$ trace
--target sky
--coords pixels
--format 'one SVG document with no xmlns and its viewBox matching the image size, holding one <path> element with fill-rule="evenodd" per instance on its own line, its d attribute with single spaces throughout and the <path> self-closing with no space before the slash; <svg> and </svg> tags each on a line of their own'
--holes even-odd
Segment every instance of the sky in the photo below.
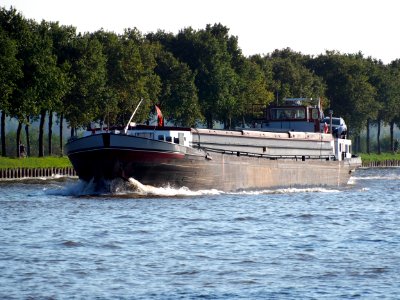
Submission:
<svg viewBox="0 0 400 300">
<path fill-rule="evenodd" d="M 122 33 L 125 28 L 136 28 L 144 34 L 161 30 L 176 34 L 184 28 L 203 29 L 209 24 L 220 23 L 229 28 L 230 35 L 237 36 L 240 48 L 244 55 L 267 54 L 277 49 L 290 48 L 294 51 L 316 56 L 328 50 L 334 50 L 344 54 L 362 52 L 366 58 L 370 56 L 387 64 L 396 59 L 400 59 L 400 41 L 399 37 L 400 21 L 400 0 L 196 0 L 38 0 L 1 0 L 0 5 L 7 8 L 14 7 L 27 18 L 36 20 L 57 21 L 63 25 L 73 25 L 80 32 L 93 32 L 102 28 L 117 33 Z"/>
</svg>

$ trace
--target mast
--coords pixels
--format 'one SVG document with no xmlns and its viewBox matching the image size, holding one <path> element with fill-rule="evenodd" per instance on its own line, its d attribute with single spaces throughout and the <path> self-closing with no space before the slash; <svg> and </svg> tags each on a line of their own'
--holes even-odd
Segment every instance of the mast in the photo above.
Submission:
<svg viewBox="0 0 400 300">
<path fill-rule="evenodd" d="M 128 130 L 129 126 L 130 123 L 132 119 L 136 113 L 136 112 L 141 104 L 143 100 L 143 98 L 142 98 L 134 111 L 131 116 L 125 128 L 124 129 L 124 133 L 126 134 Z"/>
</svg>

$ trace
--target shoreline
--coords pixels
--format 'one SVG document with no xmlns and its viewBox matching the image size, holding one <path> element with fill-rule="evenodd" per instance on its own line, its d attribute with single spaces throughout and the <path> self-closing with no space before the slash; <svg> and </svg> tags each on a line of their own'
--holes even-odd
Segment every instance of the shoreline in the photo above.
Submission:
<svg viewBox="0 0 400 300">
<path fill-rule="evenodd" d="M 17 168 L 10 168 L 0 169 L 0 181 L 3 181 L 17 179 L 24 179 L 45 178 L 49 178 L 72 177 L 78 177 L 73 167 L 56 167 L 34 168 L 19 167 Z"/>
<path fill-rule="evenodd" d="M 362 162 L 362 168 L 377 168 L 396 167 L 400 167 L 400 160 L 383 160 L 379 161 L 374 161 Z"/>
</svg>

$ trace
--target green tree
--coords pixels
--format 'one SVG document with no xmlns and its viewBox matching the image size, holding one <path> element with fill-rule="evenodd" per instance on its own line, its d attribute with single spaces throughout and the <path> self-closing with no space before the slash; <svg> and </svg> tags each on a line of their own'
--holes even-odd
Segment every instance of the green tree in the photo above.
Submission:
<svg viewBox="0 0 400 300">
<path fill-rule="evenodd" d="M 42 23 L 34 26 L 33 28 L 35 41 L 34 41 L 36 53 L 35 60 L 37 67 L 34 74 L 34 81 L 37 86 L 36 90 L 37 104 L 40 113 L 39 134 L 39 157 L 44 157 L 44 125 L 46 114 L 49 116 L 49 145 L 48 149 L 50 154 L 52 154 L 51 138 L 52 136 L 52 124 L 53 112 L 59 110 L 62 102 L 61 101 L 68 90 L 67 75 L 57 64 L 57 57 L 53 48 L 53 41 L 51 31 L 51 25 L 43 20 Z"/>
<path fill-rule="evenodd" d="M 72 83 L 70 90 L 64 99 L 64 107 L 65 117 L 71 129 L 71 135 L 75 135 L 75 129 L 86 126 L 98 116 L 103 114 L 102 108 L 104 104 L 104 91 L 106 80 L 106 58 L 102 51 L 102 45 L 97 39 L 89 34 L 79 35 L 71 42 L 70 56 Z"/>
<path fill-rule="evenodd" d="M 10 110 L 10 105 L 9 101 L 13 93 L 17 86 L 17 80 L 22 77 L 21 64 L 20 60 L 17 57 L 17 45 L 15 41 L 9 38 L 6 32 L 0 27 L 0 98 L 1 122 L 1 132 L 2 156 L 6 156 L 6 152 L 5 123 L 6 115 Z M 3 13 L 3 9 L 1 9 L 0 15 L 1 17 Z"/>
<path fill-rule="evenodd" d="M 71 26 L 60 26 L 58 22 L 49 22 L 49 30 L 45 33 L 50 36 L 52 41 L 52 51 L 56 58 L 56 65 L 59 76 L 58 86 L 61 88 L 60 93 L 61 98 L 55 98 L 56 101 L 53 102 L 52 108 L 58 117 L 59 129 L 59 143 L 60 153 L 63 154 L 63 143 L 64 145 L 63 137 L 64 111 L 64 106 L 63 104 L 66 96 L 71 89 L 73 75 L 71 71 L 71 53 L 73 49 L 72 44 L 73 41 L 76 37 L 76 29 Z M 48 127 L 48 152 L 50 156 L 52 153 L 52 118 L 53 114 L 51 109 L 48 114 L 49 118 Z"/>
<path fill-rule="evenodd" d="M 380 155 L 381 151 L 381 142 L 380 138 L 381 132 L 381 125 L 384 124 L 385 125 L 390 123 L 394 119 L 398 112 L 396 108 L 396 99 L 394 91 L 393 81 L 393 77 L 389 67 L 385 65 L 380 61 L 371 58 L 367 58 L 365 62 L 367 66 L 368 70 L 369 82 L 373 85 L 377 92 L 376 95 L 376 100 L 380 105 L 377 113 L 376 120 L 372 121 L 377 125 L 377 151 Z M 391 142 L 393 145 L 393 137 L 391 137 Z"/>
<path fill-rule="evenodd" d="M 212 128 L 214 125 L 214 121 L 220 121 L 224 123 L 226 127 L 230 126 L 234 113 L 234 109 L 236 102 L 235 94 L 238 87 L 238 78 L 232 64 L 234 48 L 235 44 L 232 37 L 228 35 L 229 29 L 220 24 L 216 24 L 212 26 L 208 24 L 204 30 L 196 31 L 189 27 L 179 32 L 175 39 L 169 34 L 159 32 L 148 37 L 153 40 L 156 39 L 180 61 L 186 63 L 195 75 L 195 83 L 198 90 L 198 96 L 203 116 L 205 116 L 207 127 Z"/>
<path fill-rule="evenodd" d="M 40 51 L 35 42 L 37 40 L 33 29 L 36 24 L 34 21 L 26 20 L 19 12 L 12 8 L 9 10 L 2 9 L 0 18 L 1 26 L 11 39 L 15 40 L 17 47 L 17 53 L 16 57 L 21 63 L 22 76 L 16 81 L 16 86 L 12 95 L 9 100 L 9 114 L 18 120 L 18 125 L 16 137 L 16 143 L 17 155 L 19 158 L 19 145 L 21 141 L 21 135 L 22 125 L 28 122 L 26 115 L 38 115 L 38 90 L 41 88 L 36 76 L 41 67 L 40 62 Z"/>
<path fill-rule="evenodd" d="M 122 91 L 126 85 L 126 81 L 124 76 L 122 60 L 123 54 L 123 45 L 122 41 L 118 35 L 111 32 L 107 32 L 103 30 L 99 30 L 94 33 L 94 35 L 100 42 L 102 44 L 103 54 L 106 58 L 106 80 L 104 94 L 105 101 L 101 104 L 101 111 L 103 115 L 98 116 L 100 124 L 107 123 L 108 128 L 109 127 L 117 122 L 118 116 L 121 113 L 119 105 L 121 98 Z"/>
<path fill-rule="evenodd" d="M 223 123 L 225 128 L 232 128 L 238 109 L 238 100 L 235 96 L 238 89 L 239 82 L 239 78 L 234 68 L 233 60 L 238 54 L 236 50 L 241 51 L 235 47 L 235 37 L 229 36 L 229 29 L 221 24 L 214 24 L 213 26 L 207 25 L 205 30 L 200 31 L 200 45 L 202 50 L 202 54 L 209 54 L 206 56 L 202 56 L 201 60 L 204 67 L 199 70 L 199 74 L 203 75 L 203 81 L 206 85 L 201 89 L 200 98 L 208 109 L 205 115 L 211 117 L 207 122 L 212 129 L 213 118 Z M 202 93 L 205 96 L 202 98 Z"/>
<path fill-rule="evenodd" d="M 391 62 L 388 67 L 389 74 L 389 95 L 390 101 L 388 107 L 391 113 L 389 122 L 390 128 L 390 143 L 391 151 L 395 152 L 394 133 L 394 126 L 396 123 L 399 128 L 400 126 L 400 58 Z"/>
<path fill-rule="evenodd" d="M 186 64 L 180 62 L 169 52 L 161 50 L 157 57 L 157 66 L 155 70 L 157 75 L 160 77 L 162 85 L 159 104 L 163 111 L 163 114 L 167 116 L 168 120 L 172 121 L 175 125 L 186 126 L 194 126 L 197 121 L 202 119 L 199 102 L 198 103 L 197 90 L 194 81 L 194 74 Z"/>
<path fill-rule="evenodd" d="M 272 70 L 275 92 L 279 97 L 280 100 L 287 97 L 304 97 L 313 98 L 324 97 L 326 88 L 325 84 L 322 78 L 316 75 L 307 65 L 311 58 L 300 53 L 294 52 L 289 48 L 281 50 L 276 50 L 271 54 L 265 58 L 271 61 Z"/>
<path fill-rule="evenodd" d="M 273 93 L 268 89 L 269 85 L 266 75 L 260 66 L 252 59 L 247 59 L 243 58 L 242 60 L 236 62 L 236 72 L 238 75 L 238 88 L 236 94 L 237 100 L 237 104 L 235 112 L 235 118 L 243 127 L 254 119 L 255 115 L 253 114 L 259 112 L 259 106 L 266 107 L 274 98 Z"/>
<path fill-rule="evenodd" d="M 94 36 L 103 44 L 103 53 L 107 58 L 107 73 L 106 80 L 105 101 L 101 104 L 102 112 L 98 117 L 101 122 L 107 118 L 109 123 L 118 123 L 123 126 L 129 119 L 132 112 L 138 104 L 141 98 L 145 99 L 135 117 L 138 120 L 142 121 L 147 119 L 149 113 L 159 94 L 161 85 L 159 77 L 155 74 L 156 60 L 156 56 L 159 47 L 146 40 L 137 29 L 127 29 L 123 34 L 118 36 L 113 33 L 101 31 L 94 32 Z"/>
<path fill-rule="evenodd" d="M 121 69 L 122 80 L 120 86 L 120 100 L 119 105 L 121 113 L 119 118 L 124 125 L 129 119 L 132 112 L 136 107 L 141 98 L 148 100 L 143 102 L 141 108 L 137 113 L 135 119 L 142 121 L 147 119 L 150 112 L 156 102 L 161 89 L 161 82 L 159 76 L 154 72 L 157 64 L 156 60 L 156 56 L 159 50 L 157 46 L 145 39 L 141 33 L 136 28 L 125 30 L 125 33 L 120 37 L 122 44 Z"/>
<path fill-rule="evenodd" d="M 376 100 L 376 89 L 369 81 L 369 76 L 365 61 L 361 54 L 353 54 L 343 55 L 337 52 L 328 52 L 324 55 L 321 55 L 314 59 L 312 66 L 313 71 L 324 79 L 327 85 L 327 89 L 326 94 L 330 102 L 335 115 L 344 117 L 349 126 L 352 133 L 358 135 L 366 125 L 368 120 L 375 119 L 379 108 L 379 104 Z"/>
</svg>

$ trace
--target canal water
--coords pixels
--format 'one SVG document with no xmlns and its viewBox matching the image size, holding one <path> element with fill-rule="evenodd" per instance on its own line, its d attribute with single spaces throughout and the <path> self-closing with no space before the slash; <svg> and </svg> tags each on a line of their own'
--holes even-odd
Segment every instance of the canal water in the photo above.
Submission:
<svg viewBox="0 0 400 300">
<path fill-rule="evenodd" d="M 286 189 L 233 193 L 223 193 L 216 190 L 195 192 L 184 189 L 156 188 L 141 185 L 133 180 L 128 183 L 114 182 L 112 186 L 113 194 L 94 195 L 91 186 L 75 180 L 48 180 L 0 182 L 0 299 L 353 299 L 399 299 L 400 288 L 400 168 L 381 169 L 362 169 L 356 172 L 348 186 L 341 188 Z"/>
</svg>

